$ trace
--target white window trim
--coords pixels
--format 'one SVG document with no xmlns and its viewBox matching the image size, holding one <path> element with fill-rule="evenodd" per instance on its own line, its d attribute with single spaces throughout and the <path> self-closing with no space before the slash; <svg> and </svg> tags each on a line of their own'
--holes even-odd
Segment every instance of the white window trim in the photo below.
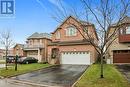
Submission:
<svg viewBox="0 0 130 87">
<path fill-rule="evenodd" d="M 67 27 L 66 32 L 66 36 L 76 36 L 77 35 L 77 31 L 76 27 L 72 26 L 68 26 L 70 27 Z"/>
<path fill-rule="evenodd" d="M 130 34 L 130 26 L 126 28 L 126 34 Z"/>
</svg>

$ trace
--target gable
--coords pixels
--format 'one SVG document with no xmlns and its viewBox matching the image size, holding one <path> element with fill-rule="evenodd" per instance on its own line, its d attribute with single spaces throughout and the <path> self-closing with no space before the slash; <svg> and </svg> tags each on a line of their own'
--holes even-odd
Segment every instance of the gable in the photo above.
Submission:
<svg viewBox="0 0 130 87">
<path fill-rule="evenodd" d="M 88 27 L 88 31 L 89 30 L 93 31 L 94 36 L 98 41 L 98 39 L 95 29 L 94 25 L 88 22 L 83 21 L 79 21 L 76 19 L 70 16 L 71 17 L 69 17 L 55 30 L 52 34 L 52 40 L 55 40 L 56 38 L 56 36 L 62 37 L 60 38 L 60 42 L 62 39 L 66 40 L 64 39 L 72 40 L 70 39 L 79 40 L 84 39 L 84 38 L 81 34 L 81 33 L 84 34 L 83 28 Z M 76 28 L 77 28 L 77 37 L 75 34 L 75 37 L 67 37 L 66 33 L 67 35 L 66 31 L 69 27 L 73 26 Z M 60 32 L 61 35 L 55 35 Z"/>
<path fill-rule="evenodd" d="M 74 17 L 70 16 L 67 18 L 65 18 L 67 19 L 63 21 L 56 29 L 57 30 L 53 30 L 55 31 L 51 33 L 54 34 L 59 28 L 60 30 L 63 25 L 68 23 L 72 20 L 78 23 L 81 23 L 77 21 Z"/>
</svg>

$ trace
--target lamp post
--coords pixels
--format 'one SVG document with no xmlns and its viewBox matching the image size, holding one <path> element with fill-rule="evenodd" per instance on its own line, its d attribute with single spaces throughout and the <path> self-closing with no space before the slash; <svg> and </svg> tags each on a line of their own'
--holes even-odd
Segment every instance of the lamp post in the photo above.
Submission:
<svg viewBox="0 0 130 87">
<path fill-rule="evenodd" d="M 16 50 L 16 54 L 15 63 L 15 71 L 17 71 L 17 66 L 18 54 L 18 49 L 19 51 L 18 47 Z"/>
</svg>

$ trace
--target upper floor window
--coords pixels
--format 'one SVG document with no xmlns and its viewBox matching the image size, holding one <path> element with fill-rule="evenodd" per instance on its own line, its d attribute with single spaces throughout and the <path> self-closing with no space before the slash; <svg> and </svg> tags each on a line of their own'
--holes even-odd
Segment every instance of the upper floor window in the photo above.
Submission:
<svg viewBox="0 0 130 87">
<path fill-rule="evenodd" d="M 77 35 L 77 31 L 76 27 L 72 26 L 71 26 L 67 28 L 66 31 L 66 36 L 76 36 Z"/>
<path fill-rule="evenodd" d="M 38 40 L 36 38 L 34 41 L 35 46 L 36 45 L 38 44 Z"/>
<path fill-rule="evenodd" d="M 29 45 L 32 45 L 32 40 L 30 40 L 29 43 Z"/>
<path fill-rule="evenodd" d="M 58 30 L 56 33 L 56 39 L 60 39 L 60 32 Z"/>
<path fill-rule="evenodd" d="M 130 26 L 126 28 L 126 34 L 130 34 Z"/>
<path fill-rule="evenodd" d="M 84 33 L 87 37 L 87 34 L 89 34 L 88 28 L 86 26 L 83 30 Z"/>
<path fill-rule="evenodd" d="M 42 44 L 42 39 L 41 40 L 40 38 L 39 43 Z"/>
</svg>

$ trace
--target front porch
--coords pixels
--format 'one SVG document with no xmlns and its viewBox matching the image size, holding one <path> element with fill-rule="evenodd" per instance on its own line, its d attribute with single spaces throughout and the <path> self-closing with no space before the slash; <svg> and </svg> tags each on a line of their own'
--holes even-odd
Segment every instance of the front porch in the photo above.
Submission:
<svg viewBox="0 0 130 87">
<path fill-rule="evenodd" d="M 44 53 L 44 48 L 24 48 L 24 51 L 27 57 L 33 57 L 39 60 L 37 61 L 39 62 L 45 62 L 46 60 Z"/>
</svg>

